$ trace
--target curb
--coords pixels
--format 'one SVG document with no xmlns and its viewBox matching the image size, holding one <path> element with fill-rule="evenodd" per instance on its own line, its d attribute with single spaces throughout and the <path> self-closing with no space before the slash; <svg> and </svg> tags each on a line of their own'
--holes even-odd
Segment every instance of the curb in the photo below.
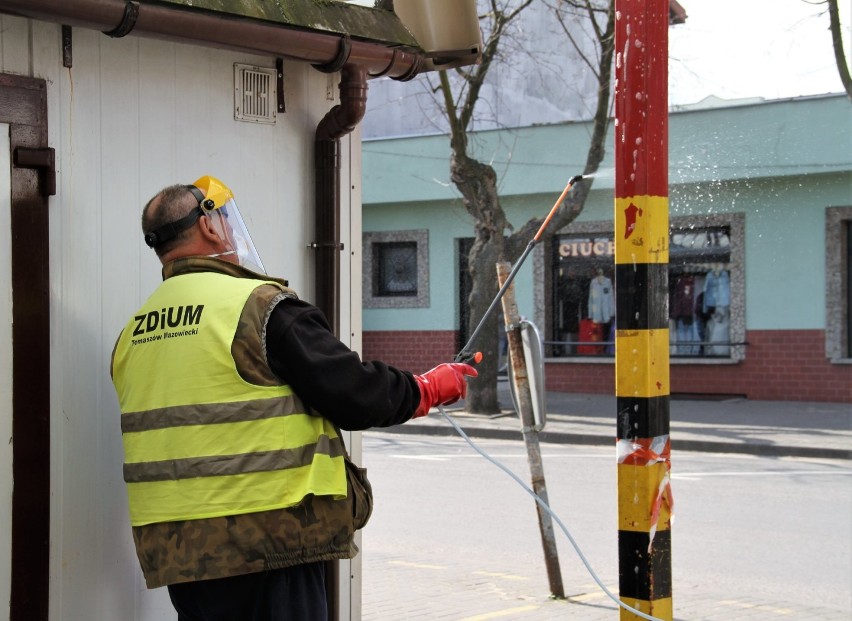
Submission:
<svg viewBox="0 0 852 621">
<path fill-rule="evenodd" d="M 766 457 L 797 457 L 852 460 L 852 450 L 817 447 L 775 445 L 771 444 L 738 444 L 723 442 L 684 439 L 673 442 L 673 449 L 685 451 L 742 454 Z M 577 434 L 542 431 L 538 434 L 541 442 L 582 445 L 607 446 L 614 447 L 615 437 L 587 434 Z M 451 426 L 421 425 L 402 425 L 373 430 L 406 435 L 450 436 L 457 437 L 456 431 Z M 523 440 L 521 430 L 496 429 L 473 427 L 463 428 L 466 434 L 473 438 L 516 440 Z"/>
</svg>

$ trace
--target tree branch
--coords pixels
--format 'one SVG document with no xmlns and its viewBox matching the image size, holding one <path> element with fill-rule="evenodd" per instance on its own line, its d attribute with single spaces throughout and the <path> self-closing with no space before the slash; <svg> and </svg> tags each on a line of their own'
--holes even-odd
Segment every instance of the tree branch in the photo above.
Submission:
<svg viewBox="0 0 852 621">
<path fill-rule="evenodd" d="M 830 29 L 832 37 L 835 59 L 841 82 L 848 98 L 852 101 L 852 78 L 846 59 L 844 52 L 838 6 L 837 0 L 827 0 L 830 23 Z"/>
</svg>

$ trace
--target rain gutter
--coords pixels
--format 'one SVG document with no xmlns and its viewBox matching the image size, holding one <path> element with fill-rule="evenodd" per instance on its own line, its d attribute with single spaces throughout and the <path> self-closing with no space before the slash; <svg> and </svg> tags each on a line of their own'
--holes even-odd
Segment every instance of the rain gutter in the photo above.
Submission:
<svg viewBox="0 0 852 621">
<path fill-rule="evenodd" d="M 340 239 L 341 170 L 340 139 L 354 130 L 366 111 L 367 82 L 369 78 L 384 76 L 399 80 L 413 79 L 423 65 L 424 54 L 420 49 L 352 39 L 349 35 L 296 28 L 278 23 L 207 11 L 199 11 L 179 5 L 117 0 L 0 0 L 0 11 L 33 19 L 99 30 L 112 37 L 122 37 L 130 34 L 170 41 L 286 58 L 311 63 L 319 70 L 327 73 L 341 72 L 340 103 L 332 108 L 317 126 L 315 137 L 315 241 L 309 245 L 315 252 L 315 305 L 325 313 L 334 332 L 339 335 L 340 323 L 340 257 L 344 249 Z"/>
<path fill-rule="evenodd" d="M 170 41 L 286 58 L 325 66 L 342 65 L 341 59 L 345 57 L 345 63 L 364 67 L 370 77 L 386 76 L 399 80 L 410 79 L 419 71 L 423 58 L 422 50 L 409 47 L 397 47 L 370 41 L 356 40 L 345 34 L 295 28 L 286 24 L 242 17 L 231 14 L 193 9 L 184 5 L 118 0 L 0 0 L 0 12 L 45 21 L 99 30 L 110 36 L 119 37 L 130 34 Z"/>
</svg>

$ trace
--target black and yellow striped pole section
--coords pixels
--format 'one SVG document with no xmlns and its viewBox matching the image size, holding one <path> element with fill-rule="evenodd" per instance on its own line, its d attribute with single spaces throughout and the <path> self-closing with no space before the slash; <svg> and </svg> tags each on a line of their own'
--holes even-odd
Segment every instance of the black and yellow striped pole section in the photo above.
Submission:
<svg viewBox="0 0 852 621">
<path fill-rule="evenodd" d="M 616 379 L 617 410 L 619 593 L 621 601 L 656 618 L 672 621 L 671 531 L 672 497 L 670 484 L 669 397 L 668 265 L 669 254 L 667 70 L 669 0 L 615 0 L 616 19 L 615 160 L 615 215 Z M 641 618 L 621 608 L 621 621 Z"/>
</svg>

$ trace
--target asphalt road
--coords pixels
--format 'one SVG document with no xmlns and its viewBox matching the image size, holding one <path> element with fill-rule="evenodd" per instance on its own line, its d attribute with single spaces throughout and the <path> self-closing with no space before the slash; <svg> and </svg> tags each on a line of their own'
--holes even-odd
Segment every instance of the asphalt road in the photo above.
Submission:
<svg viewBox="0 0 852 621">
<path fill-rule="evenodd" d="M 413 619 L 458 621 L 570 619 L 617 619 L 616 606 L 596 585 L 566 538 L 557 531 L 559 558 L 567 601 L 550 600 L 534 502 L 516 483 L 469 448 L 461 439 L 369 432 L 364 434 L 364 460 L 377 498 L 374 513 L 363 533 L 363 621 Z M 673 599 L 676 619 L 845 619 L 852 617 L 852 465 L 849 461 L 762 457 L 703 453 L 675 453 L 672 466 L 675 513 L 672 549 Z M 614 449 L 545 444 L 541 445 L 550 504 L 564 522 L 604 584 L 614 593 L 618 592 L 616 467 Z M 529 474 L 523 442 L 486 440 L 476 442 L 527 482 Z"/>
</svg>

